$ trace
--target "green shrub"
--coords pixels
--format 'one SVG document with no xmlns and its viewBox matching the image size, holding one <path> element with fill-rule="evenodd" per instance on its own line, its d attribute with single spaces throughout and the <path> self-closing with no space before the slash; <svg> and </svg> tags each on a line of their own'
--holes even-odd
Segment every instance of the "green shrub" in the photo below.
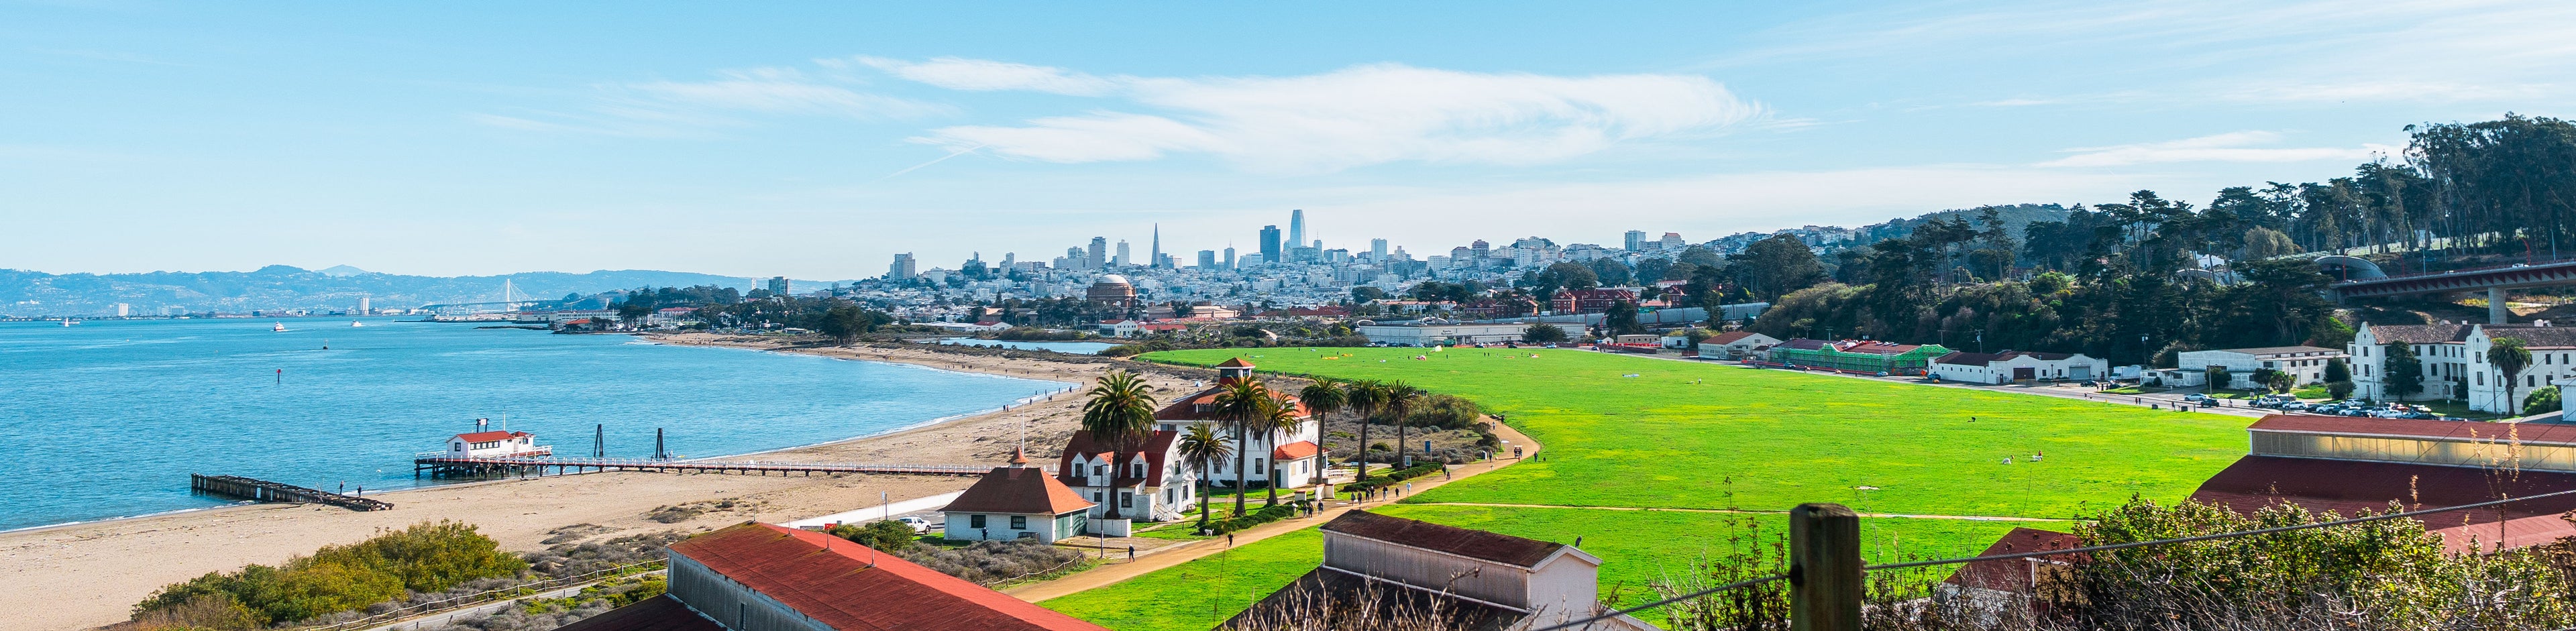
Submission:
<svg viewBox="0 0 2576 631">
<path fill-rule="evenodd" d="M 830 529 L 830 534 L 885 552 L 898 552 L 906 550 L 918 544 L 918 535 L 912 526 L 897 521 L 881 520 L 862 525 L 842 524 Z"/>
<path fill-rule="evenodd" d="M 474 526 L 450 521 L 424 522 L 400 531 L 388 531 L 356 544 L 324 547 L 311 556 L 294 558 L 276 567 L 255 564 L 229 574 L 213 573 L 165 587 L 135 607 L 135 620 L 212 607 L 208 598 L 228 598 L 260 625 L 299 621 L 324 615 L 358 609 L 403 597 L 408 591 L 437 592 L 476 579 L 515 575 L 528 567 L 524 560 L 499 550 L 496 542 L 478 533 Z"/>
<path fill-rule="evenodd" d="M 2355 388 L 2354 382 L 2349 381 L 2335 381 L 2327 383 L 2326 390 L 2329 397 L 2335 399 L 2342 399 L 2347 398 L 2351 395 Z"/>
<path fill-rule="evenodd" d="M 2562 407 L 2561 393 L 2558 387 L 2550 386 L 2533 391 L 2524 401 L 2522 415 L 2532 415 L 2560 411 Z"/>
</svg>

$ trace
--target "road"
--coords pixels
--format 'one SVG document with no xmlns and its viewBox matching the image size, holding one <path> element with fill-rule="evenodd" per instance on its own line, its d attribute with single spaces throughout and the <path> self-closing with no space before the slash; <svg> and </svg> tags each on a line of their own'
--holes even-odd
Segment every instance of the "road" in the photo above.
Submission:
<svg viewBox="0 0 2576 631">
<path fill-rule="evenodd" d="M 498 601 L 451 611 L 429 615 L 367 629 L 364 631 L 410 631 L 442 629 L 448 626 L 451 622 L 465 617 L 492 613 L 507 607 L 516 606 L 519 602 L 530 599 L 559 598 L 570 596 L 599 582 L 595 581 L 522 597 Z M 666 570 L 655 570 L 626 576 L 609 577 L 601 580 L 615 580 L 634 576 L 661 575 Z"/>
</svg>

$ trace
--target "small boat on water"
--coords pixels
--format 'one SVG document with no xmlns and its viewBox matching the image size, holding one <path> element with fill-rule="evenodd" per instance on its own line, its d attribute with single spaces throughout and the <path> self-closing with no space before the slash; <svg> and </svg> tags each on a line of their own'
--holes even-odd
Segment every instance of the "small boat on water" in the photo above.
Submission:
<svg viewBox="0 0 2576 631">
<path fill-rule="evenodd" d="M 77 324 L 74 320 L 67 318 L 61 321 L 61 326 L 65 327 L 69 327 L 73 326 Z"/>
<path fill-rule="evenodd" d="M 272 330 L 274 332 L 288 332 L 287 328 L 283 326 L 282 322 L 274 323 Z"/>
<path fill-rule="evenodd" d="M 359 328 L 364 326 L 363 322 L 359 321 L 352 321 L 349 326 L 353 328 Z"/>
</svg>

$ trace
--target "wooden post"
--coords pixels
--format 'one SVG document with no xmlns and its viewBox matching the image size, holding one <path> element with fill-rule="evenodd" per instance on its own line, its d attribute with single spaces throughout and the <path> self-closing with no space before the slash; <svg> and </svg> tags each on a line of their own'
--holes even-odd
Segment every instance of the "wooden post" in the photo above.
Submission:
<svg viewBox="0 0 2576 631">
<path fill-rule="evenodd" d="M 1791 631 L 1858 631 L 1865 580 L 1860 550 L 1858 518 L 1855 512 L 1843 505 L 1828 503 L 1810 503 L 1797 506 L 1790 514 L 1792 604 Z"/>
</svg>

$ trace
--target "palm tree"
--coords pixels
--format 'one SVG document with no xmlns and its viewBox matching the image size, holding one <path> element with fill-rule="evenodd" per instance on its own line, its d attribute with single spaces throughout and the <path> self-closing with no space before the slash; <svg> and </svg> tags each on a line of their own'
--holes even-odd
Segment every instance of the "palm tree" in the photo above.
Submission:
<svg viewBox="0 0 2576 631">
<path fill-rule="evenodd" d="M 1235 434 L 1236 446 L 1235 517 L 1244 514 L 1246 474 L 1250 432 L 1249 427 L 1262 412 L 1262 408 L 1270 398 L 1268 390 L 1260 382 L 1246 379 L 1225 383 L 1214 400 L 1215 414 L 1226 427 Z"/>
<path fill-rule="evenodd" d="M 1316 377 L 1310 384 L 1299 391 L 1298 397 L 1305 409 L 1319 423 L 1323 423 L 1328 415 L 1342 409 L 1345 399 L 1344 388 L 1341 383 L 1330 378 Z M 1317 465 L 1319 473 L 1322 469 L 1322 448 L 1318 445 Z"/>
<path fill-rule="evenodd" d="M 1379 411 L 1380 406 L 1385 397 L 1386 387 L 1384 383 L 1373 380 L 1359 380 L 1348 383 L 1345 387 L 1344 407 L 1352 411 L 1360 420 L 1358 439 L 1359 444 L 1357 461 L 1359 469 L 1358 479 L 1364 481 L 1368 479 L 1367 462 L 1371 446 L 1368 440 L 1370 427 Z"/>
<path fill-rule="evenodd" d="M 1270 436 L 1282 431 L 1293 434 L 1301 422 L 1299 413 L 1298 400 L 1283 393 L 1273 393 L 1271 397 L 1265 402 L 1252 422 L 1247 424 L 1247 429 L 1265 436 Z M 1277 479 L 1271 475 L 1266 485 L 1267 505 L 1277 506 Z M 1270 467 L 1275 471 L 1279 465 L 1274 459 Z"/>
<path fill-rule="evenodd" d="M 1179 438 L 1178 453 L 1192 470 L 1204 472 L 1211 464 L 1219 462 L 1233 453 L 1233 449 L 1227 445 L 1224 440 L 1205 425 L 1194 425 Z M 1201 512 L 1198 525 L 1202 531 L 1207 527 L 1209 500 L 1206 492 L 1209 485 L 1202 480 L 1198 495 Z"/>
<path fill-rule="evenodd" d="M 2486 358 L 2489 364 L 2501 373 L 2501 385 L 2505 400 L 2497 409 L 2507 416 L 2516 416 L 2519 410 L 2513 395 L 2513 383 L 2521 372 L 2531 365 L 2533 357 L 2523 339 L 2505 337 L 2492 339 Z"/>
<path fill-rule="evenodd" d="M 1422 401 L 1426 392 L 1399 380 L 1387 385 L 1387 393 L 1382 400 L 1381 410 L 1396 426 L 1399 431 L 1398 454 L 1398 468 L 1410 466 L 1406 431 L 1410 423 L 1409 418 L 1415 406 Z"/>
<path fill-rule="evenodd" d="M 1101 378 L 1096 386 L 1088 392 L 1089 400 L 1084 404 L 1080 426 L 1098 440 L 1114 447 L 1120 454 L 1132 451 L 1148 437 L 1153 420 L 1156 402 L 1149 393 L 1155 389 L 1133 373 L 1121 370 L 1111 372 Z"/>
</svg>

